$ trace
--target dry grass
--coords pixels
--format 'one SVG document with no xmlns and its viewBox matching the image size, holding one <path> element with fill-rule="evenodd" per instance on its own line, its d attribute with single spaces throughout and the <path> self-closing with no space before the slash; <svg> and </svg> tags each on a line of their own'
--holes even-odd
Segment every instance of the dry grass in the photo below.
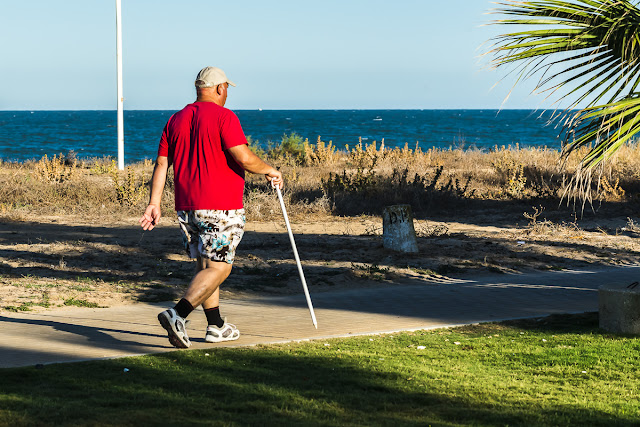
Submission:
<svg viewBox="0 0 640 427">
<path fill-rule="evenodd" d="M 572 158 L 562 169 L 557 151 L 543 148 L 497 147 L 490 151 L 430 149 L 424 152 L 419 146 L 390 149 L 381 144 L 357 145 L 341 151 L 320 139 L 313 145 L 294 135 L 281 145 L 263 153 L 268 160 L 284 171 L 287 181 L 285 195 L 291 216 L 379 214 L 384 206 L 399 203 L 411 203 L 417 216 L 435 215 L 475 203 L 479 206 L 491 202 L 518 202 L 535 205 L 544 201 L 549 205 L 558 205 L 567 192 L 567 184 L 579 158 Z M 148 200 L 148 185 L 154 165 L 149 160 L 132 165 L 124 171 L 118 171 L 112 159 L 79 160 L 71 153 L 21 164 L 7 163 L 0 164 L 0 214 L 18 218 L 24 213 L 43 215 L 76 214 L 93 217 L 110 216 L 123 217 L 137 214 L 143 210 Z M 640 155 L 637 145 L 623 147 L 591 187 L 597 203 L 626 204 L 635 202 L 640 191 Z M 280 215 L 278 202 L 262 177 L 248 175 L 245 198 L 249 219 L 266 220 Z M 165 212 L 173 209 L 172 179 L 167 184 L 163 205 Z"/>
<path fill-rule="evenodd" d="M 118 171 L 113 160 L 105 159 L 96 159 L 89 161 L 66 160 L 62 155 L 49 159 L 45 156 L 39 162 L 13 163 L 3 163 L 0 167 L 0 212 L 6 217 L 18 219 L 25 215 L 80 215 L 86 217 L 122 217 L 141 212 L 148 200 L 148 181 L 151 175 L 152 167 L 147 161 L 130 166 L 124 171 Z M 171 209 L 173 202 L 169 184 L 164 205 L 165 209 Z"/>
<path fill-rule="evenodd" d="M 573 201 L 570 180 L 580 158 L 573 156 L 562 166 L 559 151 L 544 148 L 496 147 L 489 152 L 457 149 L 452 150 L 432 149 L 424 151 L 418 146 L 392 149 L 384 147 L 384 143 L 364 145 L 360 142 L 346 151 L 339 151 L 319 139 L 315 145 L 303 144 L 304 156 L 298 156 L 299 162 L 291 162 L 292 157 L 279 156 L 269 159 L 284 170 L 288 179 L 288 193 L 293 211 L 306 215 L 311 212 L 322 212 L 340 216 L 379 215 L 384 206 L 400 203 L 410 203 L 417 216 L 439 215 L 454 211 L 462 206 L 483 209 L 489 206 L 529 206 L 543 203 L 557 208 L 563 202 Z M 639 180 L 640 153 L 636 145 L 622 147 L 616 158 L 600 171 L 591 189 L 594 210 L 606 206 L 634 205 L 640 191 Z M 581 210 L 582 206 L 568 203 L 564 210 Z M 259 181 L 252 179 L 252 183 L 259 187 Z M 248 203 L 248 210 L 257 208 Z"/>
</svg>

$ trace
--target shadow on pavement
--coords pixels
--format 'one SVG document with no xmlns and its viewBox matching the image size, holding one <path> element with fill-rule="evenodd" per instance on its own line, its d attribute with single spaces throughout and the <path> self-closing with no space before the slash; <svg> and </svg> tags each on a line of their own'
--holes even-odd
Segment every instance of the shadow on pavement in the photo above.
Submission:
<svg viewBox="0 0 640 427">
<path fill-rule="evenodd" d="M 116 350 L 125 353 L 147 353 L 155 351 L 165 351 L 172 347 L 168 345 L 157 345 L 149 343 L 149 339 L 164 338 L 165 334 L 150 333 L 114 328 L 89 326 L 71 322 L 79 319 L 71 319 L 67 322 L 42 319 L 16 318 L 0 316 L 0 326 L 6 335 L 4 345 L 0 349 L 0 358 L 7 360 L 11 360 L 19 362 L 32 359 L 40 361 L 60 361 L 65 359 L 72 360 L 78 360 L 78 354 L 73 352 L 73 346 L 86 347 L 92 347 L 95 357 L 100 357 L 100 348 L 111 351 Z M 50 328 L 54 331 L 43 333 L 34 329 L 28 339 L 34 339 L 33 334 L 40 333 L 36 338 L 42 341 L 36 350 L 26 350 L 8 346 L 10 331 L 18 325 Z M 122 336 L 127 338 L 116 338 L 114 334 Z M 69 351 L 64 351 L 64 347 L 69 347 Z M 48 348 L 56 349 L 49 352 Z M 25 333 L 25 328 L 20 329 Z M 46 315 L 40 314 L 40 318 Z M 55 332 L 64 332 L 60 334 Z"/>
</svg>

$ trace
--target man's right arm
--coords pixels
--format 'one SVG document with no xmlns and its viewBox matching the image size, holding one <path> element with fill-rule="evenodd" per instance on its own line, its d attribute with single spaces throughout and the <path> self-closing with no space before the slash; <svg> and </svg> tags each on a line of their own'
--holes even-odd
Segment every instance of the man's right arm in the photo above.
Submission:
<svg viewBox="0 0 640 427">
<path fill-rule="evenodd" d="M 151 230 L 159 223 L 161 216 L 161 211 L 160 206 L 163 192 L 166 181 L 167 173 L 170 163 L 167 156 L 158 156 L 156 162 L 151 183 L 150 196 L 150 201 L 143 215 L 139 220 L 139 222 L 144 230 Z"/>
<path fill-rule="evenodd" d="M 241 144 L 228 149 L 228 151 L 237 163 L 245 170 L 251 173 L 258 174 L 264 174 L 266 179 L 274 185 L 277 185 L 281 190 L 283 187 L 283 177 L 281 172 L 265 162 L 252 152 L 246 144 Z"/>
</svg>

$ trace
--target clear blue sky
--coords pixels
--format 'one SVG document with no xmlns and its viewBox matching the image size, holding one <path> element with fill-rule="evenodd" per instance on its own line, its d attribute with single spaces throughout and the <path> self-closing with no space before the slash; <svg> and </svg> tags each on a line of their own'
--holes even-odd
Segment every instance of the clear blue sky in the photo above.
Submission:
<svg viewBox="0 0 640 427">
<path fill-rule="evenodd" d="M 505 29 L 481 26 L 494 18 L 484 13 L 494 6 L 487 0 L 326 0 L 319 2 L 284 0 L 263 1 L 122 0 L 125 109 L 177 109 L 194 100 L 193 81 L 199 69 L 207 65 L 220 66 L 239 87 L 231 89 L 227 106 L 233 109 L 362 109 L 541 108 L 549 105 L 542 96 L 529 96 L 533 81 L 518 88 L 505 105 L 501 104 L 515 81 L 512 77 L 491 90 L 506 72 L 486 70 L 487 61 L 479 59 L 483 43 Z M 0 20 L 0 110 L 87 109 L 116 109 L 115 20 L 115 0 L 6 0 L 3 4 Z"/>
</svg>

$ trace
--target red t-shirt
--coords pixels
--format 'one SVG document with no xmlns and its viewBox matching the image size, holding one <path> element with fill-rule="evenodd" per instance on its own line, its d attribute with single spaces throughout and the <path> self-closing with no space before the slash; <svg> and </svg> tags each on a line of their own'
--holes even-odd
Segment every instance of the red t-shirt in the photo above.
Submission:
<svg viewBox="0 0 640 427">
<path fill-rule="evenodd" d="M 158 156 L 167 156 L 173 164 L 175 188 L 175 210 L 197 210 L 201 209 L 222 210 L 243 209 L 244 171 L 226 150 L 232 147 L 248 143 L 238 119 L 233 112 L 212 102 L 194 102 L 172 116 L 165 127 L 159 145 Z"/>
</svg>

